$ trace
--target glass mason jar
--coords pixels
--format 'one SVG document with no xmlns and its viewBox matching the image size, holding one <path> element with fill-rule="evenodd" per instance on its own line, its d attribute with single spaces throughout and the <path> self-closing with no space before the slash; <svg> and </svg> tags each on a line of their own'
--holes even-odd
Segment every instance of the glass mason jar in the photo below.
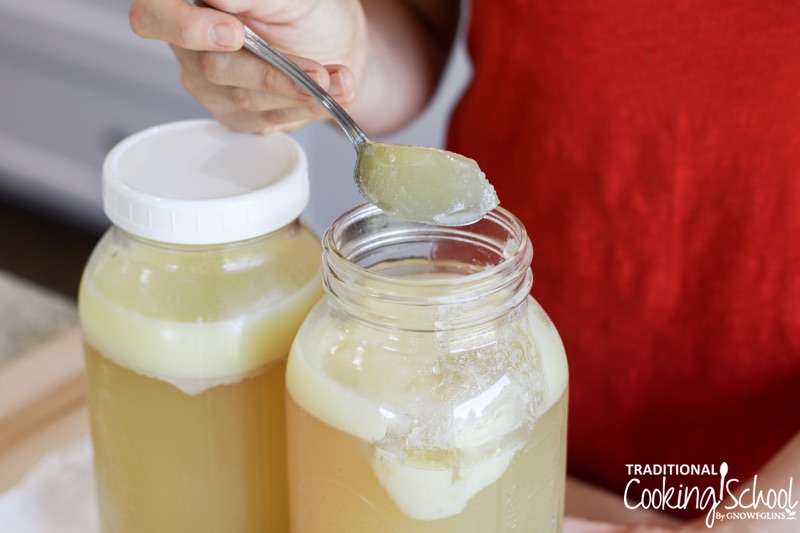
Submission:
<svg viewBox="0 0 800 533">
<path fill-rule="evenodd" d="M 323 282 L 326 294 L 305 320 L 294 342 L 287 366 L 287 426 L 291 520 L 293 533 L 419 533 L 453 533 L 545 532 L 561 530 L 564 493 L 568 370 L 564 350 L 557 331 L 541 307 L 530 295 L 532 247 L 521 223 L 507 211 L 498 208 L 476 223 L 460 227 L 434 227 L 391 219 L 372 206 L 361 206 L 342 215 L 323 237 Z"/>
<path fill-rule="evenodd" d="M 322 294 L 319 238 L 297 219 L 309 199 L 306 160 L 299 146 L 288 135 L 254 136 L 233 133 L 211 121 L 186 121 L 153 128 L 130 137 L 112 150 L 104 166 L 104 207 L 114 226 L 101 238 L 85 269 L 79 296 L 79 313 L 83 331 L 101 527 L 104 532 L 287 532 L 289 527 L 286 482 L 284 383 L 286 357 L 298 326 Z"/>
</svg>

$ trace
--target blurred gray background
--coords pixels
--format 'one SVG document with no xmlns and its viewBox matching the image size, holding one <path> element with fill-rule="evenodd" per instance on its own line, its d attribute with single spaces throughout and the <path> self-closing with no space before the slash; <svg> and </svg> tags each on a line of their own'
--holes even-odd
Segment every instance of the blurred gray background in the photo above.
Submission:
<svg viewBox="0 0 800 533">
<path fill-rule="evenodd" d="M 125 136 L 151 126 L 176 120 L 209 116 L 205 109 L 184 93 L 179 80 L 179 65 L 165 43 L 140 39 L 129 28 L 127 14 L 131 0 L 0 0 L 0 197 L 9 198 L 96 232 L 109 225 L 101 210 L 100 177 L 102 161 L 111 147 Z M 320 234 L 341 212 L 361 201 L 351 178 L 356 154 L 345 137 L 330 124 L 315 124 L 292 134 L 304 147 L 309 158 L 312 196 L 304 217 Z M 460 41 L 448 66 L 444 82 L 428 110 L 411 125 L 385 140 L 440 147 L 444 140 L 444 125 L 471 72 L 463 45 Z"/>
</svg>

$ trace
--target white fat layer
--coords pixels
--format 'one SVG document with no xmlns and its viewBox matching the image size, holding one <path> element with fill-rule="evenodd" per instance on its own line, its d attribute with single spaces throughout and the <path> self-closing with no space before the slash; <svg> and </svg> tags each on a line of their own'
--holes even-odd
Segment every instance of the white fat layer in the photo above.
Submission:
<svg viewBox="0 0 800 533">
<path fill-rule="evenodd" d="M 84 339 L 104 356 L 118 364 L 143 375 L 167 382 L 189 395 L 194 395 L 216 386 L 235 383 L 250 375 L 279 362 L 287 356 L 294 336 L 307 311 L 319 297 L 319 279 L 314 277 L 306 286 L 281 302 L 268 306 L 257 314 L 242 316 L 215 322 L 180 322 L 145 316 L 133 312 L 103 296 L 89 283 L 84 283 L 80 299 L 80 315 Z"/>
</svg>

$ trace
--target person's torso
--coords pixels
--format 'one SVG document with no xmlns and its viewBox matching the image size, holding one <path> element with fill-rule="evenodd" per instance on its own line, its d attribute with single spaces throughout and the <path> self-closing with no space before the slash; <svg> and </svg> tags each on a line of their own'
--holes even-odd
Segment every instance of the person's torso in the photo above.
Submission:
<svg viewBox="0 0 800 533">
<path fill-rule="evenodd" d="M 538 0 L 504 2 L 473 0 L 468 43 L 475 67 L 475 79 L 455 112 L 448 140 L 450 149 L 475 159 L 497 189 L 502 205 L 523 219 L 535 247 L 533 294 L 551 315 L 565 342 L 571 370 L 569 456 L 571 473 L 621 493 L 630 479 L 626 464 L 729 464 L 733 476 L 745 480 L 800 428 L 800 104 L 800 9 L 790 3 L 757 1 L 601 2 Z M 708 476 L 673 478 L 688 485 L 710 483 Z M 661 477 L 650 476 L 640 486 L 661 486 Z"/>
</svg>

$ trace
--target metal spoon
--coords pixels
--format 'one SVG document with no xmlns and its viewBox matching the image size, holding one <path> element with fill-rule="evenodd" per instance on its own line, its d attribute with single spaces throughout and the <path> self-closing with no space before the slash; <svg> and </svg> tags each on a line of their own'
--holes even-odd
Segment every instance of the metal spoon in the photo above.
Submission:
<svg viewBox="0 0 800 533">
<path fill-rule="evenodd" d="M 245 25 L 244 47 L 282 72 L 317 100 L 334 119 L 351 141 L 358 155 L 354 175 L 359 192 L 368 200 L 392 217 L 430 224 L 453 226 L 474 223 L 499 204 L 495 191 L 475 161 L 458 154 L 434 148 L 372 142 L 344 109 L 305 72 Z"/>
</svg>

